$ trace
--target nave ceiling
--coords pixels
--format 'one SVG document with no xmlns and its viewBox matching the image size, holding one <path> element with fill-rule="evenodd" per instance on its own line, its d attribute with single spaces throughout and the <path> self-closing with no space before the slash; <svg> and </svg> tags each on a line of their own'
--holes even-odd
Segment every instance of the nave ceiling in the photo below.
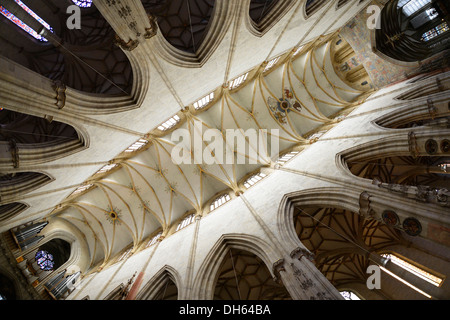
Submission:
<svg viewBox="0 0 450 320">
<path fill-rule="evenodd" d="M 192 139 L 198 123 L 203 130 L 215 129 L 223 135 L 227 129 L 248 130 L 277 129 L 280 134 L 272 136 L 279 141 L 279 151 L 302 150 L 315 140 L 313 135 L 328 129 L 367 97 L 371 87 L 353 86 L 341 76 L 334 58 L 338 38 L 337 26 L 344 23 L 363 7 L 355 3 L 349 4 L 348 9 L 342 17 L 331 14 L 336 4 L 328 4 L 318 11 L 318 18 L 333 17 L 328 24 L 314 26 L 313 16 L 305 22 L 302 10 L 304 3 L 299 1 L 265 34 L 266 41 L 250 37 L 248 30 L 244 36 L 235 37 L 244 25 L 233 22 L 240 27 L 227 33 L 217 47 L 229 45 L 233 50 L 219 51 L 193 73 L 200 83 L 186 81 L 189 68 L 175 67 L 153 52 L 144 57 L 142 52 L 151 47 L 151 40 L 131 51 L 124 50 L 134 69 L 154 65 L 151 81 L 159 81 L 154 88 L 150 84 L 143 96 L 143 107 L 123 115 L 119 113 L 103 118 L 97 115 L 93 117 L 141 133 L 145 146 L 136 152 L 116 152 L 115 159 L 105 159 L 100 156 L 102 149 L 98 148 L 92 161 L 116 164 L 107 174 L 93 174 L 104 166 L 99 164 L 93 172 L 91 166 L 78 176 L 84 181 L 78 185 L 48 185 L 46 191 L 57 190 L 58 197 L 50 197 L 45 192 L 28 194 L 23 198 L 25 202 L 41 202 L 39 211 L 31 206 L 12 221 L 13 226 L 32 219 L 57 217 L 78 228 L 85 237 L 90 253 L 90 267 L 104 265 L 119 253 L 130 247 L 136 249 L 151 236 L 161 230 L 166 236 L 187 213 L 208 214 L 210 202 L 223 193 L 228 193 L 233 197 L 244 191 L 243 180 L 252 174 L 274 166 L 280 154 L 270 154 L 269 148 L 263 151 L 250 141 L 250 148 L 258 151 L 256 157 L 247 149 L 243 157 L 256 161 L 251 164 L 174 164 L 170 156 L 177 143 L 172 136 L 174 130 L 185 129 Z M 103 148 L 113 143 L 110 150 L 125 150 L 130 144 L 130 135 L 122 132 L 123 139 L 102 137 Z M 191 101 L 186 108 L 181 101 L 200 99 L 214 91 L 213 100 L 201 110 L 196 110 Z M 176 111 L 179 122 L 167 131 L 157 130 L 158 126 Z M 245 81 L 237 88 L 228 87 L 234 78 L 247 74 Z M 70 193 L 83 184 L 90 187 L 75 196 Z M 270 70 L 263 71 L 269 62 L 275 57 L 280 57 Z M 86 162 L 86 154 L 78 159 L 76 155 L 70 160 Z M 300 37 L 293 37 L 299 29 L 308 30 Z M 140 79 L 133 84 L 134 88 L 143 84 Z M 214 65 L 218 66 L 216 74 L 211 74 Z M 225 73 L 226 85 L 221 85 Z M 328 36 L 320 36 L 325 30 Z M 263 47 L 264 42 L 273 45 Z M 209 148 L 205 142 L 202 149 Z M 255 50 L 261 51 L 253 57 Z M 244 53 L 252 46 L 250 53 Z"/>
</svg>

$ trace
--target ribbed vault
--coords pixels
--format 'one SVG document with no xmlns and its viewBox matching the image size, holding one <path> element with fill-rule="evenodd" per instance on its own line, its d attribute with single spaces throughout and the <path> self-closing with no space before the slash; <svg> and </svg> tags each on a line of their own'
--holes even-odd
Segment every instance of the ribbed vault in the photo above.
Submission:
<svg viewBox="0 0 450 320">
<path fill-rule="evenodd" d="M 318 269 L 337 287 L 358 283 L 365 284 L 368 276 L 366 270 L 370 262 L 367 257 L 370 252 L 381 253 L 396 245 L 405 243 L 400 232 L 374 219 L 366 219 L 358 214 L 344 209 L 336 208 L 307 207 L 309 208 L 296 208 L 294 214 L 294 221 L 295 229 L 300 241 L 314 254 L 315 258 L 314 262 Z"/>
<path fill-rule="evenodd" d="M 54 213 L 76 225 L 86 235 L 90 248 L 92 266 L 101 263 L 105 263 L 131 243 L 136 248 L 148 237 L 161 228 L 165 234 L 188 212 L 196 212 L 202 215 L 209 213 L 208 201 L 222 192 L 239 193 L 242 179 L 259 168 L 272 166 L 279 156 L 279 152 L 273 153 L 274 146 L 272 141 L 280 141 L 278 149 L 281 153 L 294 147 L 309 145 L 309 136 L 326 125 L 333 124 L 338 113 L 352 107 L 364 92 L 349 87 L 335 74 L 330 55 L 330 42 L 324 42 L 306 48 L 296 55 L 289 56 L 270 70 L 257 73 L 238 88 L 231 90 L 223 88 L 213 101 L 202 110 L 179 112 L 179 122 L 167 131 L 155 130 L 149 140 L 148 144 L 132 157 L 125 159 L 108 175 L 94 182 L 95 187 L 70 202 Z M 201 153 L 216 161 L 208 165 L 204 157 L 202 163 L 195 163 L 194 152 L 185 154 L 190 163 L 175 163 L 171 155 L 178 153 L 176 146 L 200 146 Z M 247 138 L 247 145 L 244 151 L 228 139 L 225 131 L 232 129 L 237 137 Z M 267 136 L 263 136 L 266 145 L 244 134 L 253 131 L 267 130 Z M 215 138 L 210 140 L 204 139 L 200 145 L 194 141 L 209 129 L 214 129 Z M 176 134 L 182 130 L 185 134 L 181 143 Z M 230 149 L 231 163 L 225 157 Z M 217 141 L 223 143 L 217 148 Z M 218 156 L 222 150 L 224 157 Z"/>
</svg>

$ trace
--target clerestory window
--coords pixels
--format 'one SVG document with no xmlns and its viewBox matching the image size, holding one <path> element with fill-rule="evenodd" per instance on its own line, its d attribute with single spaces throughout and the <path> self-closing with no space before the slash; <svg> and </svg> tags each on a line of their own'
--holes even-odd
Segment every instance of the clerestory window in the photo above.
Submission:
<svg viewBox="0 0 450 320">
<path fill-rule="evenodd" d="M 4 7 L 0 5 L 0 13 L 18 27 L 36 39 L 43 42 L 47 42 L 48 40 L 46 38 L 39 34 L 39 30 L 35 30 L 29 26 L 9 11 Z M 53 28 L 20 0 L 14 0 L 20 7 L 43 26 L 50 31 L 53 32 Z"/>
</svg>

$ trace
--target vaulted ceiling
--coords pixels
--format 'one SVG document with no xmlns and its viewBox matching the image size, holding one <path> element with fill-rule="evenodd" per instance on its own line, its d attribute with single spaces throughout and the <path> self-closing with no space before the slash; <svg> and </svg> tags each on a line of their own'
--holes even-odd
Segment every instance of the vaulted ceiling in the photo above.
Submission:
<svg viewBox="0 0 450 320">
<path fill-rule="evenodd" d="M 96 181 L 88 191 L 66 203 L 52 214 L 64 219 L 77 226 L 86 236 L 92 255 L 91 265 L 107 261 L 131 244 L 136 248 L 147 238 L 160 229 L 164 234 L 188 212 L 206 213 L 210 210 L 207 204 L 222 192 L 238 193 L 245 190 L 242 186 L 242 181 L 248 174 L 272 165 L 279 157 L 280 153 L 271 154 L 271 138 L 278 142 L 280 152 L 309 144 L 309 136 L 324 126 L 334 122 L 340 112 L 352 107 L 364 92 L 356 90 L 344 83 L 334 71 L 331 54 L 331 44 L 337 40 L 333 37 L 328 41 L 307 47 L 295 55 L 288 55 L 270 70 L 260 70 L 234 91 L 224 90 L 215 95 L 215 100 L 194 114 L 180 112 L 180 122 L 166 133 L 155 131 L 147 145 L 130 158 L 125 159 L 106 176 Z M 194 164 L 193 155 L 189 155 L 190 163 L 175 164 L 171 153 L 180 143 L 173 134 L 174 130 L 183 130 L 188 134 L 187 141 L 181 141 L 185 145 L 194 144 L 195 135 L 213 128 L 222 142 L 223 148 L 216 148 L 216 141 L 203 141 L 200 149 L 214 151 L 217 164 Z M 262 148 L 258 141 L 247 140 L 249 145 L 244 151 L 239 149 L 226 139 L 227 129 L 235 129 L 243 138 L 245 132 L 267 130 L 267 147 Z M 226 156 L 228 147 L 235 151 L 232 163 L 221 162 L 218 154 L 221 150 Z M 245 164 L 239 164 L 239 155 L 245 158 Z"/>
<path fill-rule="evenodd" d="M 339 27 L 364 7 L 356 3 L 337 9 L 334 3 L 325 4 L 323 0 L 307 20 L 304 13 L 305 1 L 297 1 L 290 7 L 273 0 L 269 6 L 277 15 L 261 34 L 250 32 L 242 17 L 252 19 L 267 14 L 259 1 L 245 1 L 246 12 L 235 12 L 233 6 L 228 7 L 235 19 L 227 32 L 222 34 L 207 61 L 193 67 L 174 65 L 161 54 L 157 41 L 162 34 L 173 47 L 193 53 L 209 33 L 207 18 L 214 14 L 214 1 L 191 1 L 202 6 L 188 8 L 198 21 L 193 40 L 187 38 L 185 17 L 189 17 L 188 9 L 179 1 L 141 1 L 144 8 L 158 18 L 158 35 L 128 52 L 115 47 L 111 52 L 109 37 L 102 36 L 107 24 L 98 24 L 89 19 L 84 21 L 90 25 L 84 36 L 75 30 L 64 38 L 79 53 L 95 53 L 91 60 L 86 56 L 87 61 L 119 82 L 123 89 L 141 86 L 143 94 L 140 107 L 133 111 L 89 118 L 88 130 L 100 123 L 115 131 L 92 129 L 90 139 L 91 146 L 84 154 L 75 156 L 69 160 L 83 163 L 72 178 L 87 177 L 82 184 L 90 187 L 75 195 L 70 193 L 77 188 L 67 176 L 50 183 L 51 187 L 44 192 L 28 195 L 26 201 L 34 205 L 12 222 L 17 225 L 34 219 L 58 217 L 82 232 L 89 249 L 89 267 L 105 265 L 126 248 L 136 249 L 152 235 L 161 229 L 166 235 L 188 211 L 206 215 L 209 210 L 208 204 L 218 195 L 227 192 L 232 196 L 245 190 L 241 182 L 252 173 L 274 165 L 281 153 L 294 149 L 306 148 L 315 133 L 328 129 L 367 96 L 370 87 L 354 86 L 344 78 L 334 58 Z M 249 130 L 267 130 L 267 148 L 261 148 L 257 143 L 249 141 L 250 149 L 234 154 L 233 164 L 176 164 L 171 157 L 172 150 L 180 143 L 172 133 L 184 129 L 190 142 L 200 129 L 216 129 L 226 148 L 226 129 L 235 129 L 240 135 Z M 108 85 L 96 76 L 77 67 L 73 70 L 62 69 L 54 74 L 61 78 L 64 70 L 71 76 L 77 76 L 67 83 L 76 89 L 99 93 L 110 93 Z M 138 151 L 117 153 L 129 147 L 130 135 L 134 138 L 143 131 L 141 138 L 146 144 Z M 94 167 L 84 163 L 98 161 L 95 172 L 108 160 L 117 165 L 109 172 L 91 175 Z M 179 119 L 175 126 L 166 131 L 157 130 L 158 125 L 176 112 Z M 193 106 L 193 101 L 214 93 L 211 103 L 198 110 Z M 20 50 L 13 38 L 9 40 L 11 47 L 5 49 L 10 59 Z M 271 153 L 271 136 L 279 143 L 279 153 Z M 245 80 L 237 87 L 232 87 L 233 79 L 246 74 Z M 151 71 L 138 81 L 137 73 L 145 69 L 149 64 Z M 18 55 L 17 62 L 42 74 L 26 62 Z M 203 142 L 201 150 L 213 148 L 213 141 Z M 130 82 L 131 72 L 127 61 L 132 60 L 134 83 Z M 73 112 L 78 106 L 73 104 L 60 112 Z M 247 164 L 237 164 L 237 159 L 243 155 Z M 55 56 L 48 59 L 49 64 L 61 61 Z M 104 57 L 99 52 L 103 50 L 114 56 Z M 88 17 L 99 13 L 91 8 Z M 76 82 L 86 74 L 86 81 Z M 47 68 L 47 64 L 42 62 L 39 66 Z M 76 96 L 85 98 L 80 92 Z"/>
</svg>

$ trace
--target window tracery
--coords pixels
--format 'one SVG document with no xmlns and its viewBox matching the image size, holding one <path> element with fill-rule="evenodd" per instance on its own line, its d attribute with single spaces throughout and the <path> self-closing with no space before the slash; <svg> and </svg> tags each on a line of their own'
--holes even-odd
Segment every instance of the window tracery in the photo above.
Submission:
<svg viewBox="0 0 450 320">
<path fill-rule="evenodd" d="M 44 250 L 38 250 L 35 256 L 35 259 L 37 263 L 41 270 L 48 271 L 52 271 L 54 266 L 54 262 L 53 255 L 48 252 Z"/>
<path fill-rule="evenodd" d="M 195 214 L 191 214 L 182 220 L 178 225 L 175 231 L 176 232 L 186 227 L 192 223 L 194 222 Z"/>
<path fill-rule="evenodd" d="M 73 3 L 79 7 L 84 8 L 88 8 L 92 6 L 93 1 L 91 0 L 72 0 Z"/>
<path fill-rule="evenodd" d="M 249 188 L 261 180 L 265 177 L 267 175 L 261 172 L 260 172 L 257 174 L 253 175 L 250 177 L 244 182 L 244 186 L 247 188 Z"/>
<path fill-rule="evenodd" d="M 166 131 L 172 128 L 181 120 L 179 116 L 178 115 L 174 115 L 174 116 L 167 120 L 157 127 L 159 131 Z"/>
<path fill-rule="evenodd" d="M 214 200 L 212 204 L 210 206 L 210 211 L 211 211 L 219 207 L 230 200 L 231 200 L 231 196 L 230 198 L 229 194 L 225 194 L 221 196 L 220 196 Z"/>
</svg>

